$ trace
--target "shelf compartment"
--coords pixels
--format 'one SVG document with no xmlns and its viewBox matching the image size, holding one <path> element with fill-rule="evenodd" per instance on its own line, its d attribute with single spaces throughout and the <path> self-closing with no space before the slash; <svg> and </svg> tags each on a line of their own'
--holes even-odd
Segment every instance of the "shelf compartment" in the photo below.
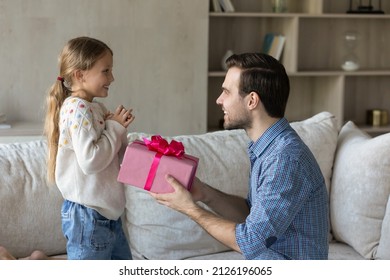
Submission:
<svg viewBox="0 0 390 280">
<path fill-rule="evenodd" d="M 297 18 L 293 17 L 284 17 L 280 18 L 270 17 L 261 18 L 255 17 L 235 17 L 231 18 L 223 17 L 211 17 L 209 25 L 209 71 L 222 71 L 222 59 L 227 51 L 231 49 L 234 53 L 255 52 L 261 52 L 265 34 L 271 32 L 278 33 L 286 35 L 286 40 L 285 47 L 282 54 L 281 60 L 288 71 L 296 71 L 296 63 L 297 41 L 296 43 Z"/>
<path fill-rule="evenodd" d="M 298 72 L 303 71 L 322 71 L 326 70 L 330 71 L 341 70 L 340 66 L 347 51 L 345 44 L 343 35 L 348 31 L 356 31 L 360 34 L 355 51 L 360 63 L 359 71 L 372 71 L 376 70 L 383 71 L 390 71 L 390 54 L 387 47 L 390 43 L 390 33 L 382 30 L 390 30 L 390 21 L 388 17 L 384 18 L 368 18 L 364 17 L 360 18 L 321 18 L 301 18 L 299 23 L 298 64 Z M 381 56 L 374 54 L 381 53 Z"/>
<path fill-rule="evenodd" d="M 349 1 L 347 0 L 342 1 L 338 0 L 323 0 L 323 13 L 346 13 L 349 9 Z M 388 0 L 383 0 L 381 4 L 383 4 L 381 8 L 385 13 L 389 13 L 390 11 L 390 4 Z M 372 3 L 375 9 L 379 9 L 378 5 L 379 1 L 375 0 L 376 1 L 372 1 Z M 356 8 L 358 4 L 359 1 L 354 1 L 354 8 Z M 363 1 L 367 5 L 369 1 Z M 347 14 L 350 15 L 356 15 L 354 14 Z M 374 15 L 378 16 L 378 13 Z"/>
<path fill-rule="evenodd" d="M 236 12 L 245 12 L 268 13 L 272 13 L 272 0 L 267 1 L 261 0 L 232 0 L 232 4 L 234 5 Z M 323 6 L 323 0 L 288 0 L 288 13 L 309 13 L 318 14 L 322 12 Z"/>
<path fill-rule="evenodd" d="M 388 86 L 389 82 L 389 77 L 385 76 L 377 76 L 355 77 L 351 76 L 346 78 L 345 85 L 345 93 L 344 108 L 345 120 L 350 120 L 359 125 L 366 125 L 366 116 L 367 110 L 378 109 L 387 110 L 390 114 L 390 90 Z"/>
<path fill-rule="evenodd" d="M 290 76 L 290 95 L 286 110 L 286 118 L 290 121 L 298 121 L 303 120 L 323 111 L 327 111 L 333 114 L 337 119 L 339 127 L 342 125 L 343 119 L 343 98 L 344 78 L 340 76 L 314 77 L 308 77 Z"/>
<path fill-rule="evenodd" d="M 349 9 L 349 1 L 331 0 L 288 0 L 288 13 L 317 14 L 315 15 L 324 14 L 333 14 L 337 13 L 342 14 L 346 14 Z M 262 0 L 231 0 L 236 12 L 241 13 L 272 13 L 272 1 L 270 0 L 266 1 Z M 390 13 L 390 1 L 382 1 L 382 5 L 381 8 L 386 14 Z M 373 2 L 374 8 L 378 9 L 378 0 Z M 354 14 L 347 14 L 350 15 L 356 15 Z M 212 9 L 209 10 L 212 12 Z"/>
</svg>

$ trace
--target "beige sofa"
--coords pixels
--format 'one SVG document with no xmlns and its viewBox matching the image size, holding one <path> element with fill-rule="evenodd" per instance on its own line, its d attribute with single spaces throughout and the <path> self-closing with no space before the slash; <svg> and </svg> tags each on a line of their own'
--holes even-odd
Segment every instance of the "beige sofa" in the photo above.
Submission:
<svg viewBox="0 0 390 280">
<path fill-rule="evenodd" d="M 339 132 L 335 119 L 330 113 L 324 112 L 304 121 L 291 123 L 298 133 L 311 149 L 318 161 L 325 178 L 330 197 L 330 219 L 331 225 L 329 255 L 329 259 L 390 259 L 390 156 L 390 133 L 373 138 L 362 132 L 351 122 L 344 125 Z M 45 162 L 46 144 L 44 140 L 39 140 L 20 143 L 0 144 L 0 245 L 7 247 L 16 257 L 24 257 L 37 248 L 51 255 L 65 254 L 65 241 L 61 232 L 60 210 L 62 198 L 56 187 L 49 187 L 45 181 Z M 211 237 L 196 224 L 185 216 L 159 204 L 146 192 L 131 186 L 126 186 L 127 205 L 123 217 L 124 225 L 135 259 L 243 259 L 242 255 L 232 251 Z M 221 131 L 197 135 L 164 137 L 168 140 L 174 139 L 183 142 L 187 153 L 200 158 L 197 176 L 209 184 L 229 193 L 245 196 L 247 191 L 249 165 L 246 152 L 248 138 L 243 130 Z M 152 135 L 139 133 L 129 133 L 129 142 Z"/>
</svg>

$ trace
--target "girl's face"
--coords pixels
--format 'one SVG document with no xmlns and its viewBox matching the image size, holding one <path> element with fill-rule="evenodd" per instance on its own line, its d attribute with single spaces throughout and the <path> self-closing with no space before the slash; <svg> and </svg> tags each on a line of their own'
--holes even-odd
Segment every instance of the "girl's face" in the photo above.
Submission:
<svg viewBox="0 0 390 280">
<path fill-rule="evenodd" d="M 98 60 L 96 62 L 92 68 L 88 70 L 81 71 L 81 76 L 79 80 L 77 88 L 72 95 L 75 96 L 80 97 L 90 102 L 96 97 L 107 97 L 110 84 L 114 81 L 112 70 L 113 66 L 113 58 L 112 54 L 107 50 L 104 55 Z"/>
</svg>

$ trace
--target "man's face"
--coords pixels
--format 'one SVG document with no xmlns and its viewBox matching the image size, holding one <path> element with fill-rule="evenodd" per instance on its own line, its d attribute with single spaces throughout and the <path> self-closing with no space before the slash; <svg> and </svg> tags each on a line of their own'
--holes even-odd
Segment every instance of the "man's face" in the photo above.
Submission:
<svg viewBox="0 0 390 280">
<path fill-rule="evenodd" d="M 222 91 L 221 95 L 217 98 L 216 103 L 221 106 L 224 113 L 224 128 L 229 130 L 230 129 L 246 129 L 251 127 L 251 121 L 249 111 L 246 106 L 246 97 L 241 97 L 239 93 L 239 86 L 241 70 L 237 67 L 233 67 L 228 70 L 225 79 L 222 85 Z"/>
</svg>

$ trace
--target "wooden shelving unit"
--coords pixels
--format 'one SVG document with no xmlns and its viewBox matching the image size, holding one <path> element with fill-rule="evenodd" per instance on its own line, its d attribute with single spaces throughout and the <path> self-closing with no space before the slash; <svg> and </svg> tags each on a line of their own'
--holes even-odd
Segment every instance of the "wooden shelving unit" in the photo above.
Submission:
<svg viewBox="0 0 390 280">
<path fill-rule="evenodd" d="M 290 99 L 285 116 L 291 121 L 302 120 L 322 111 L 329 111 L 337 117 L 340 126 L 350 119 L 371 134 L 390 132 L 390 127 L 371 127 L 366 125 L 366 111 L 377 108 L 390 111 L 390 53 L 387 48 L 390 43 L 390 29 L 390 1 L 382 1 L 382 9 L 386 14 L 347 14 L 349 1 L 329 0 L 288 0 L 289 9 L 288 13 L 272 13 L 271 1 L 247 0 L 232 0 L 236 13 L 217 13 L 210 11 L 209 16 L 208 90 L 208 131 L 217 129 L 223 114 L 220 107 L 214 102 L 219 95 L 225 72 L 221 69 L 222 58 L 228 49 L 236 53 L 261 51 L 264 35 L 268 32 L 282 33 L 287 37 L 281 60 L 289 74 L 291 85 Z M 355 71 L 345 71 L 341 69 L 342 60 L 346 50 L 343 36 L 349 31 L 355 31 L 359 36 L 355 52 L 359 59 L 360 68 Z"/>
</svg>

